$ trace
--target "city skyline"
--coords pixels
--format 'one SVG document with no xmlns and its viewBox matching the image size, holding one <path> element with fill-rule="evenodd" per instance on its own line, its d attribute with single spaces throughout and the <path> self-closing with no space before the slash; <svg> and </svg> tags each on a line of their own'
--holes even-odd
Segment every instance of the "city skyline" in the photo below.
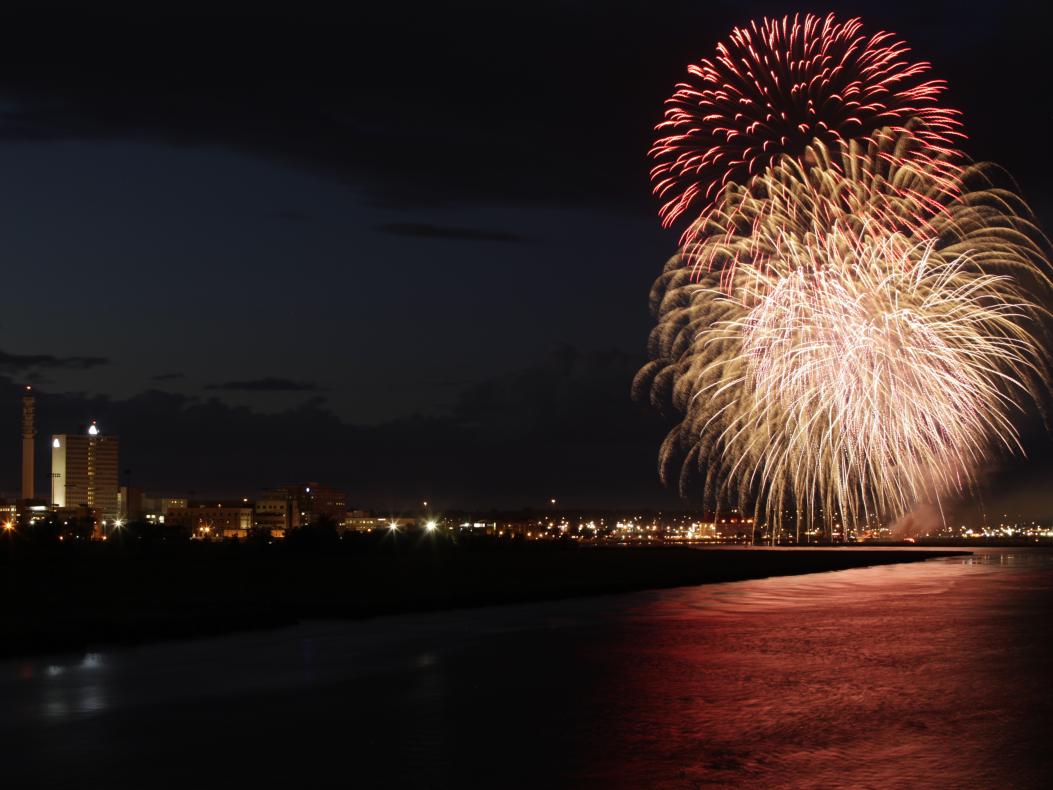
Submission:
<svg viewBox="0 0 1053 790">
<path fill-rule="evenodd" d="M 52 434 L 48 440 L 49 496 L 24 497 L 37 483 L 27 463 L 35 458 L 36 392 L 27 386 L 22 390 L 22 490 L 17 494 L 7 493 L 2 506 L 10 522 L 20 518 L 37 518 L 47 509 L 69 514 L 94 514 L 100 537 L 113 527 L 135 522 L 186 528 L 197 538 L 203 524 L 214 537 L 246 538 L 254 531 L 269 532 L 272 537 L 284 537 L 290 530 L 312 523 L 320 514 L 342 531 L 384 531 L 395 525 L 434 520 L 456 528 L 458 517 L 511 519 L 522 525 L 507 534 L 528 534 L 530 524 L 555 523 L 579 522 L 579 531 L 585 523 L 617 521 L 617 530 L 605 536 L 618 542 L 623 519 L 627 525 L 645 519 L 643 530 L 661 528 L 660 540 L 671 533 L 676 541 L 688 537 L 679 525 L 706 526 L 698 521 L 745 523 L 747 517 L 730 505 L 721 513 L 680 500 L 667 508 L 577 501 L 553 497 L 501 506 L 490 503 L 473 507 L 445 496 L 425 501 L 406 493 L 385 506 L 355 498 L 355 492 L 316 482 L 291 484 L 267 478 L 235 491 L 179 490 L 171 485 L 136 486 L 117 460 L 118 436 L 104 433 L 96 420 L 89 420 L 79 434 Z M 917 537 L 1009 540 L 1034 538 L 1044 542 L 1053 536 L 1053 513 L 1000 512 L 980 504 L 977 509 L 965 508 L 941 514 L 932 507 L 919 509 L 894 524 L 872 518 L 851 528 L 840 538 L 892 540 Z M 805 527 L 805 536 L 795 527 L 796 515 L 787 510 L 780 535 L 804 541 L 819 537 L 818 520 Z M 104 471 L 101 481 L 95 465 L 101 451 L 105 459 L 98 464 Z M 770 533 L 770 526 L 758 521 L 757 528 Z M 536 538 L 554 536 L 538 529 Z M 216 528 L 217 519 L 228 523 L 226 528 Z M 716 537 L 730 537 L 717 528 Z M 735 532 L 734 537 L 740 540 L 745 533 Z M 490 531 L 497 535 L 498 521 Z"/>
<path fill-rule="evenodd" d="M 513 509 L 544 505 L 555 495 L 567 507 L 690 510 L 702 505 L 661 487 L 646 454 L 661 439 L 665 424 L 626 399 L 604 404 L 629 431 L 614 440 L 591 433 L 576 421 L 590 404 L 585 390 L 555 422 L 542 426 L 548 433 L 538 438 L 531 423 L 521 431 L 530 452 L 524 458 L 508 452 L 507 433 L 498 431 L 494 441 L 480 440 L 495 422 L 458 431 L 440 421 L 410 420 L 372 429 L 348 425 L 319 409 L 313 414 L 312 429 L 302 434 L 276 426 L 289 425 L 291 414 L 280 420 L 213 402 L 184 413 L 187 404 L 157 394 L 120 403 L 35 392 L 37 429 L 35 463 L 37 491 L 48 490 L 51 471 L 50 439 L 54 434 L 85 433 L 94 421 L 106 433 L 122 434 L 121 484 L 163 494 L 195 494 L 199 499 L 236 498 L 299 479 L 324 480 L 346 491 L 357 507 L 397 513 L 428 497 L 449 509 Z M 951 519 L 983 524 L 988 512 L 1008 512 L 1021 519 L 1053 517 L 1053 500 L 1045 496 L 1042 483 L 1045 467 L 1025 458 L 1001 470 L 993 469 L 980 496 L 963 503 Z M 0 490 L 14 500 L 19 492 L 24 444 L 18 417 L 25 388 L 11 384 L 7 419 L 0 421 L 0 437 L 6 432 L 8 452 L 0 454 Z M 583 473 L 577 456 L 562 454 L 560 427 L 572 434 L 572 441 L 600 441 L 608 451 Z M 468 439 L 478 451 L 469 464 L 449 467 L 443 457 L 446 445 L 431 444 L 435 435 L 447 444 Z M 244 452 L 245 432 L 275 433 L 270 450 Z M 579 356 L 571 352 L 553 367 L 565 374 L 572 371 Z M 1046 439 L 1039 422 L 1024 434 L 1042 442 Z M 551 462 L 535 469 L 533 454 L 547 452 Z M 465 478 L 491 483 L 482 491 L 464 484 Z M 625 487 L 609 488 L 610 480 L 627 481 Z M 490 417 L 510 420 L 513 415 L 498 413 Z M 357 451 L 340 452 L 354 442 Z M 494 467 L 493 459 L 502 459 L 503 467 Z M 166 448 L 158 460 L 156 448 Z M 508 421 L 495 426 L 507 430 Z"/>
</svg>

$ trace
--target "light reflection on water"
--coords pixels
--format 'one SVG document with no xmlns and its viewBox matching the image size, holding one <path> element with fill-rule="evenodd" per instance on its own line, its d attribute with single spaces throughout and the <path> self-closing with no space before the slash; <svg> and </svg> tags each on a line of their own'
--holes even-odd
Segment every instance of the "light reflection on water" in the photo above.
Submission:
<svg viewBox="0 0 1053 790">
<path fill-rule="evenodd" d="M 1053 730 L 1047 676 L 1053 652 L 1046 625 L 1053 598 L 1053 553 L 1023 549 L 981 551 L 971 557 L 543 604 L 381 619 L 357 623 L 314 623 L 287 629 L 0 664 L 0 743 L 5 744 L 5 773 L 46 786 L 220 786 L 226 773 L 201 773 L 205 763 L 236 772 L 240 784 L 320 785 L 326 775 L 370 785 L 437 786 L 500 786 L 1041 787 L 1053 764 L 1043 748 Z"/>
</svg>

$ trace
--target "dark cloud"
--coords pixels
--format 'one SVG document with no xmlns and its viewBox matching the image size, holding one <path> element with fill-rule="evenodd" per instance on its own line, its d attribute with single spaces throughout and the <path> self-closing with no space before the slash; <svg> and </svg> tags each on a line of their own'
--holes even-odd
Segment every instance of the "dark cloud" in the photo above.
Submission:
<svg viewBox="0 0 1053 790">
<path fill-rule="evenodd" d="M 589 203 L 650 208 L 646 153 L 663 100 L 689 63 L 707 54 L 733 26 L 787 9 L 769 4 L 670 2 L 657 14 L 647 4 L 533 3 L 501 7 L 463 1 L 443 4 L 393 5 L 245 13 L 241 5 L 214 3 L 207 8 L 126 4 L 116 13 L 70 7 L 8 10 L 1 21 L 19 34 L 6 43 L 0 85 L 0 138 L 11 140 L 124 139 L 222 147 L 276 160 L 355 184 L 376 204 L 401 207 L 471 202 Z M 842 16 L 862 14 L 869 30 L 893 28 L 951 84 L 950 105 L 964 109 L 974 156 L 998 159 L 1031 184 L 1049 184 L 1051 165 L 1028 146 L 1011 146 L 1018 124 L 1005 124 L 1045 94 L 1044 39 L 1049 7 L 1025 0 L 965 9 L 960 3 L 885 3 L 879 12 L 854 0 L 834 4 Z M 975 53 L 987 52 L 1000 63 L 996 70 Z"/>
<path fill-rule="evenodd" d="M 375 226 L 375 230 L 392 235 L 420 238 L 513 243 L 523 243 L 529 241 L 523 236 L 510 232 L 446 226 L 423 223 L 387 223 Z"/>
<path fill-rule="evenodd" d="M 57 16 L 23 9 L 2 19 L 21 35 L 4 50 L 7 67 L 0 75 L 0 139 L 42 142 L 75 139 L 112 139 L 161 142 L 182 146 L 217 146 L 275 160 L 355 184 L 372 203 L 392 207 L 499 201 L 553 204 L 598 199 L 647 205 L 645 149 L 654 113 L 634 115 L 632 97 L 653 104 L 639 65 L 618 54 L 631 26 L 626 19 L 548 8 L 561 19 L 557 27 L 537 9 L 508 10 L 500 23 L 476 2 L 436 7 L 421 5 L 408 14 L 385 8 L 249 14 L 126 9 L 120 14 L 81 13 L 70 7 Z M 596 51 L 607 51 L 603 80 L 576 81 L 593 72 Z M 581 94 L 588 93 L 590 106 L 602 108 L 602 133 L 596 134 L 596 113 L 583 111 Z M 650 13 L 629 15 L 655 26 Z M 545 54 L 539 59 L 535 41 L 546 40 Z M 493 24 L 516 35 L 493 35 Z"/>
<path fill-rule="evenodd" d="M 40 368 L 85 370 L 109 364 L 110 360 L 104 357 L 90 356 L 58 356 L 47 354 L 16 354 L 0 351 L 0 367 L 11 370 L 26 371 Z"/>
<path fill-rule="evenodd" d="M 121 469 L 130 469 L 133 484 L 158 492 L 239 496 L 288 481 L 314 479 L 345 489 L 354 505 L 375 508 L 409 508 L 425 498 L 443 508 L 541 505 L 555 495 L 565 506 L 678 507 L 684 503 L 657 482 L 657 451 L 668 425 L 629 399 L 630 382 L 642 359 L 618 351 L 584 352 L 565 347 L 529 366 L 464 387 L 447 412 L 432 416 L 409 415 L 377 425 L 358 425 L 342 419 L 317 397 L 273 414 L 227 403 L 215 397 L 201 399 L 154 389 L 123 400 L 75 393 L 38 392 L 37 413 L 40 436 L 73 431 L 95 419 L 105 432 L 121 434 Z M 970 519 L 980 503 L 990 511 L 1052 516 L 1053 506 L 1048 494 L 1048 470 L 1053 462 L 1047 434 L 1040 421 L 1024 425 L 1023 439 L 1029 460 L 1013 456 L 991 467 L 980 496 L 958 509 Z M 18 416 L 23 390 L 12 380 L 0 378 L 0 412 L 12 418 L 0 421 L 0 449 L 0 488 L 13 491 L 18 481 Z M 49 472 L 46 448 L 41 444 L 37 480 L 46 481 Z"/>
<path fill-rule="evenodd" d="M 304 212 L 290 209 L 273 211 L 268 215 L 272 218 L 289 222 L 303 222 L 310 219 L 310 215 Z"/>
<path fill-rule="evenodd" d="M 185 374 L 178 372 L 170 372 L 168 373 L 157 374 L 151 377 L 151 380 L 156 381 L 166 381 L 170 380 L 181 379 L 185 377 Z"/>
<path fill-rule="evenodd" d="M 75 393 L 38 393 L 37 413 L 40 436 L 72 431 L 94 418 L 105 432 L 121 436 L 121 469 L 131 469 L 132 482 L 149 490 L 224 495 L 248 495 L 259 489 L 298 479 L 316 479 L 348 490 L 353 503 L 369 507 L 408 507 L 426 497 L 444 507 L 541 504 L 554 495 L 567 505 L 630 506 L 640 504 L 676 504 L 678 500 L 658 485 L 654 459 L 663 430 L 652 415 L 634 406 L 628 396 L 629 383 L 640 360 L 618 352 L 585 353 L 564 349 L 526 368 L 466 387 L 448 412 L 434 416 L 408 416 L 377 425 L 356 425 L 340 418 L 317 398 L 276 413 L 263 413 L 212 397 L 201 399 L 154 389 L 123 400 Z M 11 490 L 17 486 L 19 389 L 14 382 L 0 379 L 0 413 L 16 415 L 0 424 L 0 447 L 13 448 L 0 456 L 0 487 Z M 47 480 L 47 457 L 39 464 L 39 480 Z"/>
<path fill-rule="evenodd" d="M 217 390 L 255 392 L 314 392 L 321 389 L 316 383 L 298 381 L 279 377 L 266 377 L 259 379 L 223 382 L 206 386 L 206 390 Z"/>
</svg>

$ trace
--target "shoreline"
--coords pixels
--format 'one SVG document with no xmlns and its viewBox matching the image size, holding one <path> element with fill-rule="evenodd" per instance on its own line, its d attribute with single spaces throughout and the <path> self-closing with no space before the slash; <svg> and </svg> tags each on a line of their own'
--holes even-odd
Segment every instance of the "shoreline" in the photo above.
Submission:
<svg viewBox="0 0 1053 790">
<path fill-rule="evenodd" d="M 6 591 L 0 610 L 0 658 L 9 659 L 210 636 L 293 625 L 308 620 L 361 620 L 380 616 L 507 605 L 842 570 L 972 554 L 969 550 L 914 548 L 775 548 L 726 546 L 717 548 L 661 547 L 584 547 L 571 550 L 529 548 L 437 551 L 421 550 L 395 554 L 274 554 L 232 551 L 129 552 L 84 552 L 5 557 L 2 566 Z"/>
</svg>

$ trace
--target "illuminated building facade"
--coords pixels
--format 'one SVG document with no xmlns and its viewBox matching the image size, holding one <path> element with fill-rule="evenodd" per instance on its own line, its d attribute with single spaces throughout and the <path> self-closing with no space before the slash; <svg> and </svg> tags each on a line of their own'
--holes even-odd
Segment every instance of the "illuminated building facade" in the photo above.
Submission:
<svg viewBox="0 0 1053 790">
<path fill-rule="evenodd" d="M 335 489 L 315 483 L 306 483 L 297 485 L 284 486 L 276 490 L 292 501 L 298 502 L 301 526 L 310 524 L 322 517 L 330 518 L 338 527 L 345 521 L 347 499 L 346 494 Z"/>
<path fill-rule="evenodd" d="M 143 495 L 142 500 L 142 512 L 139 517 L 150 523 L 165 524 L 169 513 L 175 510 L 186 510 L 188 506 L 187 498 Z"/>
<path fill-rule="evenodd" d="M 58 508 L 86 507 L 92 510 L 103 520 L 115 520 L 119 514 L 119 440 L 117 436 L 103 435 L 93 421 L 86 435 L 61 434 L 52 436 L 52 504 Z"/>
<path fill-rule="evenodd" d="M 370 532 L 374 530 L 383 530 L 390 529 L 393 525 L 397 528 L 403 525 L 403 520 L 391 518 L 384 518 L 375 516 L 363 510 L 346 511 L 341 527 L 343 531 L 358 532 Z"/>
<path fill-rule="evenodd" d="M 246 538 L 253 525 L 253 506 L 249 503 L 242 501 L 237 502 L 192 504 L 184 508 L 173 508 L 168 511 L 165 521 L 165 526 L 176 525 L 190 529 L 191 537 L 203 540 L 216 540 L 226 538 Z"/>
<path fill-rule="evenodd" d="M 254 527 L 259 530 L 268 532 L 272 537 L 283 537 L 289 529 L 294 529 L 300 526 L 300 509 L 297 501 L 289 497 L 283 492 L 267 493 L 261 498 L 256 500 L 254 508 Z"/>
</svg>

